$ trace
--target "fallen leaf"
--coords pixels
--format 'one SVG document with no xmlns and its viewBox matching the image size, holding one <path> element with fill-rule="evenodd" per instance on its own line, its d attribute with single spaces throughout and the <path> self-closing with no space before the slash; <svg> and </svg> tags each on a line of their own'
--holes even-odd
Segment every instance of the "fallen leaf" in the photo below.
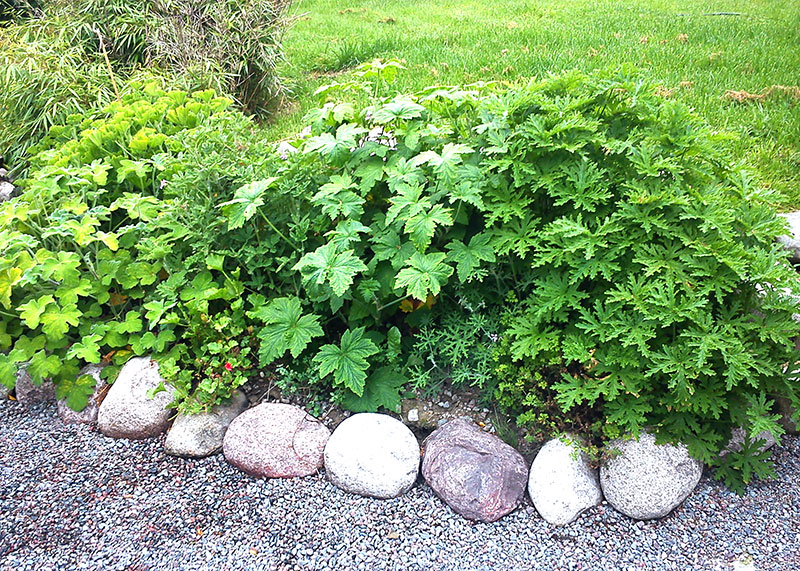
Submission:
<svg viewBox="0 0 800 571">
<path fill-rule="evenodd" d="M 677 36 L 677 40 L 681 43 L 687 43 L 689 38 L 688 34 L 682 33 Z"/>
<path fill-rule="evenodd" d="M 642 36 L 639 41 L 639 43 L 644 44 L 650 43 L 649 42 L 649 37 L 647 36 Z"/>
<path fill-rule="evenodd" d="M 400 536 L 398 532 L 394 531 L 388 533 L 386 537 L 389 539 L 399 539 Z"/>
<path fill-rule="evenodd" d="M 506 26 L 508 30 L 509 29 L 515 29 L 519 27 L 519 25 L 517 22 L 513 21 L 509 21 Z"/>
</svg>

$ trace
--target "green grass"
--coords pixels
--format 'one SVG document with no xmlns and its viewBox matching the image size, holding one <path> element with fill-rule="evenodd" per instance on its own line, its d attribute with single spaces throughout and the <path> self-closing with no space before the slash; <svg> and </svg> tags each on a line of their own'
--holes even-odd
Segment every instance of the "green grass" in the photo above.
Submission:
<svg viewBox="0 0 800 571">
<path fill-rule="evenodd" d="M 290 87 L 294 103 L 270 127 L 271 136 L 283 137 L 299 129 L 304 112 L 318 104 L 312 94 L 319 85 L 349 78 L 353 66 L 377 57 L 402 59 L 408 69 L 400 75 L 394 87 L 404 93 L 435 84 L 461 84 L 482 80 L 517 81 L 567 69 L 593 70 L 630 62 L 647 72 L 677 99 L 686 102 L 716 128 L 742 135 L 733 146 L 735 155 L 757 170 L 763 185 L 776 191 L 775 203 L 783 210 L 800 208 L 800 100 L 786 95 L 740 104 L 723 97 L 728 89 L 759 93 L 770 85 L 800 85 L 800 3 L 783 0 L 754 0 L 690 2 L 675 0 L 486 0 L 356 0 L 345 2 L 329 0 L 300 0 L 291 11 L 299 18 L 285 36 L 286 62 L 280 71 Z M 713 12 L 739 12 L 739 16 L 707 15 Z"/>
</svg>

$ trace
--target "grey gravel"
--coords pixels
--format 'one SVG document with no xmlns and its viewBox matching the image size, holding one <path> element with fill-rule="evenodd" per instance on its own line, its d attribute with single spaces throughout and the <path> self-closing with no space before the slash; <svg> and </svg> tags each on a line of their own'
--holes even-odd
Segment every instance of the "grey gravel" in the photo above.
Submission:
<svg viewBox="0 0 800 571">
<path fill-rule="evenodd" d="M 502 570 L 533 569 L 662 570 L 706 570 L 749 569 L 785 571 L 800 569 L 800 437 L 785 437 L 781 446 L 774 449 L 778 477 L 775 481 L 753 484 L 741 498 L 706 476 L 685 503 L 664 519 L 646 522 L 631 521 L 604 504 L 586 511 L 574 522 L 558 529 L 543 522 L 529 502 L 495 524 L 471 523 L 451 511 L 420 482 L 407 495 L 386 501 L 347 494 L 326 481 L 324 474 L 292 480 L 255 479 L 227 464 L 221 455 L 199 460 L 187 460 L 163 454 L 163 437 L 142 441 L 110 440 L 82 426 L 61 424 L 51 403 L 27 408 L 9 402 L 0 404 L 0 569 L 29 570 L 65 569 L 156 570 L 166 569 L 367 570 Z"/>
</svg>

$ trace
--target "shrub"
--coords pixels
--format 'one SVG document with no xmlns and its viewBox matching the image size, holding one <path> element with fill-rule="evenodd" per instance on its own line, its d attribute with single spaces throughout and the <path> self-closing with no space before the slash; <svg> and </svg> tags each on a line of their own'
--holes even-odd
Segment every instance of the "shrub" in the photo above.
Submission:
<svg viewBox="0 0 800 571">
<path fill-rule="evenodd" d="M 170 2 L 156 3 L 153 12 L 153 30 L 149 49 L 152 59 L 179 76 L 189 75 L 195 85 L 214 88 L 221 92 L 231 94 L 247 112 L 259 113 L 269 110 L 282 94 L 282 88 L 275 70 L 282 57 L 281 47 L 282 31 L 284 27 L 283 12 L 288 4 L 287 0 L 228 0 L 213 2 L 206 0 L 174 0 Z"/>
<path fill-rule="evenodd" d="M 228 216 L 232 222 L 260 225 L 258 203 L 273 194 L 309 197 L 307 225 L 316 231 L 297 244 L 304 253 L 295 267 L 304 279 L 298 302 L 306 305 L 307 339 L 291 348 L 315 351 L 321 377 L 334 371 L 333 384 L 356 393 L 379 390 L 368 366 L 390 328 L 397 328 L 406 340 L 417 328 L 397 307 L 406 300 L 440 299 L 440 307 L 467 288 L 506 313 L 510 358 L 524 368 L 558 372 L 549 384 L 563 410 L 589 405 L 603 411 L 607 436 L 653 426 L 662 438 L 686 441 L 693 456 L 715 466 L 733 427 L 743 425 L 754 439 L 760 430 L 781 433 L 771 410 L 770 394 L 787 395 L 797 404 L 796 384 L 786 367 L 796 361 L 794 346 L 797 276 L 774 239 L 784 228 L 744 170 L 729 164 L 724 136 L 713 133 L 681 103 L 663 100 L 640 76 L 623 73 L 588 77 L 575 72 L 514 89 L 432 89 L 415 96 L 384 101 L 358 111 L 345 104 L 330 103 L 310 116 L 312 133 L 282 171 L 242 200 L 256 207 L 251 214 Z M 733 485 L 763 468 L 746 453 L 728 456 L 718 475 Z M 323 321 L 328 337 L 342 335 L 341 346 L 321 351 L 312 341 Z M 278 346 L 280 352 L 290 349 L 289 341 Z M 353 345 L 353 334 L 366 342 Z"/>
<path fill-rule="evenodd" d="M 30 178 L 21 182 L 22 195 L 0 206 L 0 303 L 3 319 L 0 323 L 0 349 L 11 350 L 0 356 L 0 381 L 13 385 L 15 369 L 25 363 L 35 383 L 52 378 L 58 385 L 59 393 L 80 409 L 93 388 L 92 382 L 76 381 L 76 373 L 83 362 L 121 364 L 134 353 L 166 352 L 177 338 L 169 327 L 154 331 L 143 319 L 152 321 L 159 308 L 148 304 L 156 288 L 176 281 L 167 262 L 171 242 L 180 242 L 181 228 L 171 223 L 173 210 L 183 205 L 163 196 L 160 181 L 166 159 L 181 148 L 172 137 L 224 112 L 231 101 L 214 97 L 212 92 L 199 92 L 189 96 L 182 92 L 164 92 L 154 85 L 133 84 L 121 102 L 113 102 L 106 110 L 71 116 L 66 124 L 52 129 L 45 150 L 33 159 Z M 186 326 L 195 334 L 210 324 L 193 315 L 194 321 Z M 113 365 L 104 374 L 111 377 L 116 369 Z"/>
<path fill-rule="evenodd" d="M 773 393 L 800 405 L 793 376 L 797 277 L 774 238 L 784 227 L 743 170 L 729 165 L 723 137 L 712 132 L 681 104 L 663 99 L 640 76 L 623 72 L 589 75 L 571 73 L 507 90 L 493 85 L 430 89 L 416 95 L 380 100 L 360 111 L 346 103 L 328 103 L 308 116 L 310 131 L 283 160 L 268 152 L 251 123 L 209 95 L 146 91 L 87 119 L 77 118 L 52 133 L 51 150 L 39 154 L 22 196 L 1 207 L 0 303 L 4 308 L 4 342 L 12 351 L 0 360 L 3 380 L 28 359 L 35 379 L 55 376 L 62 394 L 78 391 L 58 365 L 62 359 L 71 367 L 109 355 L 121 361 L 131 353 L 155 352 L 184 410 L 199 410 L 225 397 L 258 367 L 290 369 L 291 384 L 326 391 L 350 410 L 395 409 L 410 378 L 434 385 L 448 376 L 481 386 L 524 420 L 564 426 L 553 407 L 581 408 L 584 423 L 601 416 L 605 436 L 654 426 L 661 438 L 685 440 L 694 456 L 720 468 L 718 475 L 735 486 L 767 471 L 752 443 L 721 461 L 717 455 L 735 426 L 744 426 L 753 438 L 763 429 L 781 432 L 769 410 Z M 379 63 L 363 73 L 380 81 L 392 66 Z M 443 345 L 479 329 L 484 333 L 458 345 Z"/>
</svg>

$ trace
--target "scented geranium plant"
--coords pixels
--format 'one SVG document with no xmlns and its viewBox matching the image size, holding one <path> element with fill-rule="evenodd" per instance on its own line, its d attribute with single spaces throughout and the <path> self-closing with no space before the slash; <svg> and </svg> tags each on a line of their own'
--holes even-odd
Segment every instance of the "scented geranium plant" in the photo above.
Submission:
<svg viewBox="0 0 800 571">
<path fill-rule="evenodd" d="M 782 432 L 771 410 L 773 394 L 800 404 L 794 375 L 798 278 L 775 239 L 785 228 L 747 172 L 730 163 L 725 136 L 713 132 L 681 103 L 665 99 L 640 74 L 619 71 L 589 75 L 573 72 L 517 86 L 434 87 L 417 94 L 379 99 L 364 107 L 332 100 L 308 115 L 308 134 L 283 146 L 284 158 L 272 153 L 248 120 L 224 110 L 204 112 L 184 128 L 165 124 L 116 127 L 113 105 L 93 129 L 69 127 L 83 146 L 115 127 L 125 131 L 125 149 L 155 146 L 151 155 L 108 159 L 117 147 L 98 145 L 86 156 L 67 153 L 74 143 L 58 136 L 39 158 L 21 197 L 1 207 L 5 253 L 0 260 L 0 302 L 4 306 L 3 379 L 26 360 L 38 378 L 54 378 L 65 393 L 74 391 L 62 366 L 146 351 L 155 353 L 167 378 L 178 386 L 178 405 L 193 411 L 218 403 L 257 369 L 278 368 L 353 410 L 395 409 L 407 387 L 449 380 L 474 385 L 528 419 L 543 418 L 536 407 L 558 405 L 565 416 L 590 407 L 604 438 L 652 427 L 663 440 L 679 440 L 734 487 L 770 470 L 757 446 L 760 431 Z M 362 80 L 386 87 L 399 66 L 390 62 L 364 66 Z M 216 98 L 182 94 L 165 117 L 182 117 L 191 102 L 213 110 Z M 718 457 L 735 427 L 742 426 L 749 436 L 742 451 Z M 58 191 L 60 210 L 33 206 L 44 188 Z M 46 238 L 53 264 L 35 264 L 39 241 Z M 347 97 L 357 83 L 321 89 L 322 95 Z M 103 195 L 123 183 L 138 189 Z M 517 369 L 531 382 L 513 379 Z"/>
</svg>

